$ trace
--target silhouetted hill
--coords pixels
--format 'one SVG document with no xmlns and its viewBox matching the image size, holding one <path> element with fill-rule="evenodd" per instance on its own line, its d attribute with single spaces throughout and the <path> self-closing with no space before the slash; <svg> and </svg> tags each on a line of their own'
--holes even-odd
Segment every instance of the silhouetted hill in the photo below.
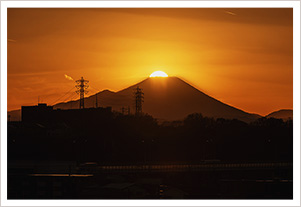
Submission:
<svg viewBox="0 0 301 207">
<path fill-rule="evenodd" d="M 285 120 L 292 119 L 293 119 L 293 110 L 287 109 L 281 109 L 283 110 L 276 111 L 271 113 L 266 116 L 268 118 L 276 118 Z"/>
<path fill-rule="evenodd" d="M 223 103 L 205 94 L 177 77 L 170 77 L 166 78 L 148 78 L 136 84 L 118 92 L 112 92 L 108 90 L 103 91 L 97 94 L 98 106 L 106 107 L 111 106 L 113 110 L 120 111 L 122 107 L 126 107 L 130 106 L 131 112 L 134 112 L 134 91 L 137 86 L 142 87 L 144 94 L 143 112 L 151 115 L 156 118 L 168 120 L 176 120 L 185 118 L 188 115 L 192 113 L 201 113 L 205 116 L 217 118 L 236 119 L 248 122 L 252 121 L 260 117 L 259 115 L 247 113 L 243 111 Z M 78 108 L 79 104 L 79 100 L 66 103 L 60 103 L 54 106 L 56 108 L 67 109 L 74 108 Z M 95 107 L 96 103 L 96 95 L 95 95 L 85 98 L 85 107 Z"/>
</svg>

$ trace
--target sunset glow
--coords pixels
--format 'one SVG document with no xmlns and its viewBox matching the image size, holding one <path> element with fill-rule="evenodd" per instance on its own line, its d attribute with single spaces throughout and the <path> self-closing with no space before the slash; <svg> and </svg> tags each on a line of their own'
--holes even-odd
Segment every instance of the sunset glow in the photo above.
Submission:
<svg viewBox="0 0 301 207">
<path fill-rule="evenodd" d="M 82 76 L 89 80 L 91 87 L 101 90 L 107 89 L 116 92 L 128 87 L 146 78 L 156 70 L 163 70 L 170 76 L 175 76 L 181 78 L 207 94 L 223 102 L 248 112 L 266 115 L 276 110 L 293 108 L 293 9 L 229 8 L 158 9 L 144 8 L 139 9 L 123 8 L 76 9 L 50 8 L 46 9 L 32 8 L 9 8 L 7 14 L 8 31 L 7 50 L 8 110 L 20 109 L 21 105 L 32 105 L 37 104 L 38 98 L 46 103 L 51 104 L 73 87 L 74 83 L 69 77 L 77 80 Z M 86 96 L 90 96 L 96 92 L 91 90 Z"/>
<path fill-rule="evenodd" d="M 152 73 L 149 77 L 168 77 L 168 76 L 165 72 L 161 71 L 156 71 Z"/>
</svg>

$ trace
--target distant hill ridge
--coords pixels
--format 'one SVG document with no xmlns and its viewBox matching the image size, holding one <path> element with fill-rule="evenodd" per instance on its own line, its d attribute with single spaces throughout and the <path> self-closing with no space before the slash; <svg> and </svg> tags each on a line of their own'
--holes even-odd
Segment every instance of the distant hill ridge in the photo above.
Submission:
<svg viewBox="0 0 301 207">
<path fill-rule="evenodd" d="M 182 120 L 188 115 L 194 113 L 200 113 L 204 116 L 217 118 L 234 119 L 250 122 L 262 117 L 260 115 L 248 113 L 234 107 L 226 104 L 204 93 L 177 77 L 169 77 L 167 78 L 148 78 L 138 83 L 117 92 L 113 92 L 109 90 L 104 90 L 94 95 L 85 98 L 85 108 L 96 107 L 96 96 L 98 107 L 112 107 L 113 110 L 121 112 L 121 107 L 130 107 L 131 113 L 134 113 L 134 91 L 137 86 L 143 89 L 144 95 L 143 112 L 151 115 L 155 118 L 162 120 Z M 79 108 L 79 100 L 63 103 L 59 103 L 53 106 L 56 109 L 75 109 Z M 280 110 L 265 117 L 286 118 L 284 114 L 288 113 L 292 114 L 292 110 Z M 13 116 L 11 120 L 15 120 L 20 111 L 13 111 Z"/>
<path fill-rule="evenodd" d="M 285 120 L 292 119 L 293 119 L 293 110 L 289 109 L 281 109 L 283 110 L 279 110 L 271 113 L 266 116 L 266 118 L 276 118 Z"/>
</svg>

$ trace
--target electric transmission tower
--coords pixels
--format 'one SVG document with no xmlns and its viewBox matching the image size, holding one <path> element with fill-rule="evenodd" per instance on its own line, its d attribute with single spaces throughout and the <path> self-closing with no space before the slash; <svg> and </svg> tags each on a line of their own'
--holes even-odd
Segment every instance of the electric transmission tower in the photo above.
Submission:
<svg viewBox="0 0 301 207">
<path fill-rule="evenodd" d="M 84 80 L 82 76 L 81 79 L 77 80 L 76 81 L 76 85 L 77 83 L 76 88 L 79 89 L 75 92 L 78 94 L 80 94 L 80 109 L 83 109 L 84 107 L 84 94 L 86 94 L 89 92 L 86 89 L 90 86 L 88 85 L 89 81 L 88 80 Z"/>
<path fill-rule="evenodd" d="M 134 93 L 135 97 L 135 114 L 138 115 L 142 114 L 142 104 L 144 101 L 144 92 L 143 94 L 141 87 L 140 89 L 138 85 L 137 88 L 136 88 Z"/>
</svg>

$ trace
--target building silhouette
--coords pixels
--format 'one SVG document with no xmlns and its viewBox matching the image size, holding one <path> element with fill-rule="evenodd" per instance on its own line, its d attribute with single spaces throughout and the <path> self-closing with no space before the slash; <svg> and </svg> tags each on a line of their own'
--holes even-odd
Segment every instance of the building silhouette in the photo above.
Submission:
<svg viewBox="0 0 301 207">
<path fill-rule="evenodd" d="M 91 120 L 95 119 L 96 120 L 100 118 L 108 118 L 112 116 L 112 108 L 110 107 L 103 108 L 103 107 L 94 108 L 74 109 L 63 110 L 59 109 L 53 109 L 53 106 L 49 106 L 45 103 L 39 103 L 38 105 L 32 106 L 22 106 L 21 111 L 21 118 L 22 122 L 34 122 L 39 123 L 62 122 L 73 122 L 79 120 L 83 120 L 87 119 Z"/>
</svg>

